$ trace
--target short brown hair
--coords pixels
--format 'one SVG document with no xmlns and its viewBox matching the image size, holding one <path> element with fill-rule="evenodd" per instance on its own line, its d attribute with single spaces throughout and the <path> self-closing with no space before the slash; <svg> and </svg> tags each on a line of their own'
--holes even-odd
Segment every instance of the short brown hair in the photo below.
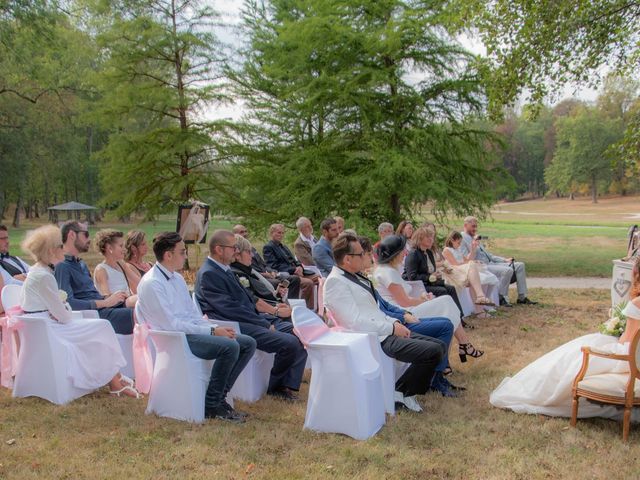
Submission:
<svg viewBox="0 0 640 480">
<path fill-rule="evenodd" d="M 451 231 L 453 232 L 450 232 L 445 241 L 445 246 L 451 248 L 453 247 L 453 241 L 455 241 L 459 239 L 462 239 L 462 236 L 460 232 L 456 231 Z"/>
<path fill-rule="evenodd" d="M 113 245 L 118 238 L 123 238 L 124 236 L 123 231 L 117 231 L 113 229 L 104 229 L 97 232 L 95 238 L 96 245 L 100 253 L 104 255 L 105 252 L 108 245 Z"/>
<path fill-rule="evenodd" d="M 342 234 L 338 236 L 334 244 L 332 249 L 334 258 L 337 264 L 341 264 L 347 254 L 352 253 L 352 243 L 358 242 L 358 238 L 352 234 L 343 232 Z"/>
</svg>

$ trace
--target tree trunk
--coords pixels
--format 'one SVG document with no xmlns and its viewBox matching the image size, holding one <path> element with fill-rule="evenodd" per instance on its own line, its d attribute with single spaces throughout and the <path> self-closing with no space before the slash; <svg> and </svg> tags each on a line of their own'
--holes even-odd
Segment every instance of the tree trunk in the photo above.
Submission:
<svg viewBox="0 0 640 480">
<path fill-rule="evenodd" d="M 597 181 L 596 176 L 597 175 L 593 174 L 591 179 L 592 187 L 592 203 L 597 203 Z"/>
<path fill-rule="evenodd" d="M 393 214 L 393 218 L 389 220 L 395 223 L 399 220 L 400 216 L 400 206 L 399 195 L 395 193 L 393 193 L 390 198 L 390 206 Z"/>
<path fill-rule="evenodd" d="M 18 194 L 18 198 L 14 214 L 12 225 L 14 228 L 18 228 L 20 225 L 20 212 L 22 208 L 23 199 L 22 198 L 22 191 L 21 188 Z"/>
</svg>

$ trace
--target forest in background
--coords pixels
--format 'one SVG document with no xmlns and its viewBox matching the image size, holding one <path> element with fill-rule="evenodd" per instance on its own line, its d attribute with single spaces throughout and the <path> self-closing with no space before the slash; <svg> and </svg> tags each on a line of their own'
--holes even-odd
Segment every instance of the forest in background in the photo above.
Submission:
<svg viewBox="0 0 640 480">
<path fill-rule="evenodd" d="M 629 42 L 637 32 L 638 9 L 586 1 L 583 9 L 544 16 L 546 29 L 540 27 L 538 2 L 310 0 L 244 1 L 239 31 L 240 45 L 224 45 L 216 35 L 221 19 L 211 3 L 192 0 L 76 0 L 54 1 L 13 0 L 0 7 L 0 218 L 14 204 L 12 223 L 44 214 L 48 206 L 72 200 L 98 205 L 124 219 L 132 213 L 151 218 L 193 198 L 204 201 L 220 212 L 246 217 L 250 225 L 265 225 L 275 220 L 291 222 L 302 213 L 315 220 L 339 212 L 354 224 L 371 225 L 413 216 L 425 204 L 436 217 L 486 212 L 496 200 L 525 197 L 590 195 L 638 193 L 637 157 L 638 85 L 632 76 L 638 55 Z M 567 99 L 551 107 L 544 104 L 550 85 L 601 81 L 601 92 L 596 102 Z M 205 112 L 236 102 L 242 103 L 246 115 L 240 120 L 208 119 Z M 485 58 L 468 52 L 457 39 L 471 31 L 488 46 Z M 611 70 L 602 80 L 593 71 L 606 62 Z M 532 93 L 519 109 L 512 106 L 526 90 Z"/>
</svg>

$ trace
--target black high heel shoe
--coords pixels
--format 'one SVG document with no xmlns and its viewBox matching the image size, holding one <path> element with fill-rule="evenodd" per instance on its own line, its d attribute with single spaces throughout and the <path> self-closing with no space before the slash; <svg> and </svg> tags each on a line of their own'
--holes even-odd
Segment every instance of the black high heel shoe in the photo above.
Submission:
<svg viewBox="0 0 640 480">
<path fill-rule="evenodd" d="M 481 357 L 484 353 L 484 351 L 478 350 L 470 343 L 463 344 L 459 344 L 459 355 L 461 363 L 465 363 L 467 359 L 465 358 L 468 356 L 475 358 Z"/>
</svg>

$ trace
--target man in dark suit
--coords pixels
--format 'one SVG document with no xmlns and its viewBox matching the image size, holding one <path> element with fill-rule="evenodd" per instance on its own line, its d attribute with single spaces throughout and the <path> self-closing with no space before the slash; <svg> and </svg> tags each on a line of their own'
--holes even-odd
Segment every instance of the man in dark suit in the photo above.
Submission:
<svg viewBox="0 0 640 480">
<path fill-rule="evenodd" d="M 281 224 L 272 224 L 269 229 L 269 233 L 270 241 L 265 244 L 263 248 L 263 252 L 264 258 L 270 268 L 276 271 L 289 274 L 300 278 L 300 296 L 305 299 L 308 308 L 314 309 L 313 293 L 314 285 L 318 285 L 318 275 L 311 272 L 307 275 L 302 265 L 294 256 L 287 246 L 282 243 L 285 232 L 285 227 Z"/>
<path fill-rule="evenodd" d="M 293 325 L 276 317 L 258 312 L 253 301 L 228 266 L 233 262 L 236 251 L 235 237 L 231 231 L 218 230 L 213 233 L 209 242 L 210 255 L 198 272 L 195 287 L 195 296 L 203 312 L 212 318 L 239 322 L 241 333 L 254 337 L 257 343 L 257 348 L 263 351 L 276 354 L 268 389 L 269 394 L 290 401 L 297 400 L 297 396 L 308 354 L 298 339 L 293 333 Z"/>
</svg>

